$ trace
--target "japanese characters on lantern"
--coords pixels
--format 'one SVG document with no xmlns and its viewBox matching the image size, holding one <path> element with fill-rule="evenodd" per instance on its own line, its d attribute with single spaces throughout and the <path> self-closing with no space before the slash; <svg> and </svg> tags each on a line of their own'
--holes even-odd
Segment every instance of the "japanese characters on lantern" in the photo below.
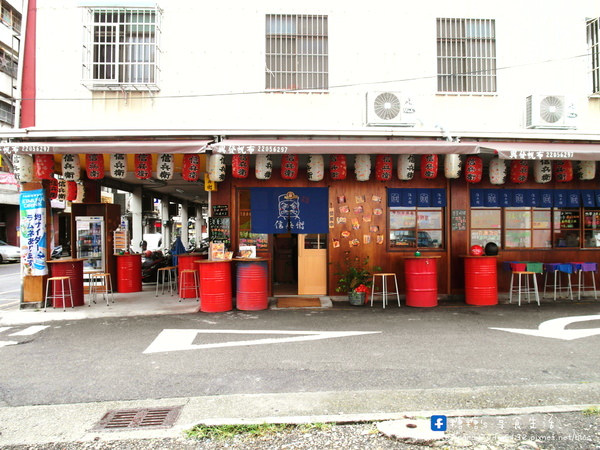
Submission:
<svg viewBox="0 0 600 450">
<path fill-rule="evenodd" d="M 183 158 L 182 177 L 184 180 L 192 182 L 198 181 L 200 174 L 200 154 L 185 154 Z"/>
<path fill-rule="evenodd" d="M 272 163 L 271 156 L 267 154 L 257 154 L 255 162 L 255 175 L 258 180 L 270 180 L 272 173 Z"/>
<path fill-rule="evenodd" d="M 174 175 L 175 161 L 174 154 L 163 153 L 158 155 L 156 171 L 157 178 L 163 181 L 167 181 L 172 179 Z"/>
<path fill-rule="evenodd" d="M 307 165 L 307 172 L 309 181 L 313 181 L 317 182 L 323 180 L 324 176 L 324 159 L 322 155 L 309 155 Z"/>
<path fill-rule="evenodd" d="M 446 178 L 451 179 L 459 179 L 461 170 L 462 167 L 460 155 L 456 154 L 446 154 L 444 158 L 444 174 Z"/>
<path fill-rule="evenodd" d="M 242 179 L 247 178 L 249 174 L 250 162 L 250 156 L 246 154 L 236 154 L 232 156 L 232 176 L 235 178 Z"/>
<path fill-rule="evenodd" d="M 550 182 L 552 179 L 552 165 L 550 160 L 535 160 L 533 169 L 534 181 L 538 183 L 542 183 L 542 184 Z"/>
<path fill-rule="evenodd" d="M 330 155 L 330 163 L 329 167 L 330 175 L 331 179 L 336 180 L 345 180 L 347 175 L 347 162 L 346 155 Z"/>
<path fill-rule="evenodd" d="M 375 169 L 376 176 L 377 181 L 387 181 L 391 180 L 393 171 L 393 163 L 392 156 L 388 155 L 376 155 L 376 171 Z"/>
<path fill-rule="evenodd" d="M 281 178 L 288 180 L 293 180 L 297 178 L 298 172 L 298 166 L 299 162 L 298 159 L 298 155 L 284 154 L 286 155 L 282 155 L 281 164 Z"/>
<path fill-rule="evenodd" d="M 80 178 L 80 173 L 81 169 L 80 164 L 80 158 L 78 154 L 62 154 L 62 160 L 61 164 L 62 168 L 62 175 L 65 180 L 70 181 L 78 181 Z"/>
<path fill-rule="evenodd" d="M 149 179 L 152 175 L 152 154 L 135 154 L 135 177 L 139 179 Z"/>
<path fill-rule="evenodd" d="M 411 154 L 402 154 L 398 156 L 398 166 L 397 170 L 398 174 L 398 179 L 404 181 L 408 181 L 413 179 L 415 171 L 415 167 L 416 163 L 415 156 Z"/>
<path fill-rule="evenodd" d="M 481 157 L 473 155 L 467 156 L 465 167 L 465 178 L 467 182 L 472 183 L 477 183 L 482 180 L 483 170 L 483 162 Z"/>
<path fill-rule="evenodd" d="M 521 184 L 526 182 L 528 177 L 529 170 L 529 166 L 527 160 L 512 160 L 510 166 L 510 179 L 512 183 Z"/>
<path fill-rule="evenodd" d="M 105 175 L 104 163 L 104 159 L 102 154 L 86 154 L 86 168 L 87 178 L 91 180 L 103 179 Z"/>
<path fill-rule="evenodd" d="M 557 182 L 568 182 L 572 181 L 573 177 L 573 168 L 571 160 L 565 160 L 563 161 L 554 161 L 553 168 L 554 168 L 553 173 L 554 177 Z"/>
<path fill-rule="evenodd" d="M 125 178 L 127 174 L 127 160 L 125 154 L 110 154 L 110 173 L 111 177 L 119 179 Z"/>
<path fill-rule="evenodd" d="M 362 154 L 358 155 L 355 155 L 354 165 L 355 173 L 357 181 L 368 181 L 370 177 L 371 171 L 371 162 L 370 155 Z"/>
<path fill-rule="evenodd" d="M 421 177 L 425 179 L 432 179 L 436 178 L 438 171 L 438 155 L 434 154 L 430 154 L 426 155 L 421 155 Z"/>
<path fill-rule="evenodd" d="M 34 169 L 36 178 L 41 179 L 45 179 L 49 180 L 53 178 L 54 174 L 54 156 L 50 154 L 40 154 L 34 156 Z"/>
</svg>

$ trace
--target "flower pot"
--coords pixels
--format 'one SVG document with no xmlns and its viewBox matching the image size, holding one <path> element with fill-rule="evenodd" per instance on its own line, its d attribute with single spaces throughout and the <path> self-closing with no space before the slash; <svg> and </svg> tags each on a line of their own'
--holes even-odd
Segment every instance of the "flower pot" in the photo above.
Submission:
<svg viewBox="0 0 600 450">
<path fill-rule="evenodd" d="M 349 301 L 351 305 L 357 306 L 361 306 L 365 304 L 366 294 L 365 292 L 349 292 L 348 295 Z"/>
</svg>

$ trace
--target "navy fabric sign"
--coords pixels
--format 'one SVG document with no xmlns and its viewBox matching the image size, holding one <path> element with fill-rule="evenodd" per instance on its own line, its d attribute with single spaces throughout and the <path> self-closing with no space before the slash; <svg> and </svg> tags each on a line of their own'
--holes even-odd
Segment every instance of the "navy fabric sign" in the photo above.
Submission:
<svg viewBox="0 0 600 450">
<path fill-rule="evenodd" d="M 426 188 L 421 189 L 415 188 L 390 188 L 388 191 L 388 207 L 446 207 L 446 190 L 442 188 L 434 188 L 430 189 Z"/>
<path fill-rule="evenodd" d="M 271 234 L 292 232 L 290 233 L 307 234 L 328 233 L 328 188 L 304 188 L 282 187 L 280 188 L 251 188 L 251 232 L 256 233 L 264 233 Z"/>
<path fill-rule="evenodd" d="M 559 208 L 577 208 L 582 205 L 585 207 L 600 207 L 600 190 L 579 190 L 557 189 L 553 190 L 537 189 L 470 189 L 470 207 L 531 207 L 550 208 L 554 207 Z"/>
</svg>

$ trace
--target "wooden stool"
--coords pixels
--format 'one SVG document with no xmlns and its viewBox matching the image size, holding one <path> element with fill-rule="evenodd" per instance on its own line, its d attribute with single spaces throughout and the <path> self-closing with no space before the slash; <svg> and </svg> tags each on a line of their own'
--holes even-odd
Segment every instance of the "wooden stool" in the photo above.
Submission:
<svg viewBox="0 0 600 450">
<path fill-rule="evenodd" d="M 57 277 L 48 277 L 46 285 L 46 297 L 44 301 L 44 310 L 46 312 L 48 300 L 52 301 L 53 308 L 55 308 L 55 304 L 54 299 L 62 298 L 63 306 L 63 310 L 66 311 L 66 297 L 69 296 L 71 303 L 71 308 L 74 308 L 71 285 L 70 277 L 64 276 L 59 276 Z M 50 293 L 50 283 L 52 283 L 52 296 Z M 61 289 L 60 293 L 57 293 L 59 285 Z M 68 286 L 68 295 L 65 293 Z M 65 285 L 65 281 L 67 281 L 67 285 Z"/>
<path fill-rule="evenodd" d="M 193 269 L 185 269 L 180 272 L 179 277 L 179 301 L 181 302 L 183 298 L 183 292 L 189 289 L 194 289 L 196 296 L 197 301 L 199 301 L 199 290 L 200 288 L 198 271 Z M 192 276 L 191 283 L 185 278 Z M 188 281 L 188 284 L 185 282 Z"/>
<path fill-rule="evenodd" d="M 96 304 L 96 297 L 99 292 L 103 295 L 103 297 L 106 301 L 107 306 L 109 306 L 109 294 L 113 304 L 114 302 L 114 298 L 113 293 L 112 282 L 110 273 L 99 273 L 90 273 L 90 288 L 88 306 L 91 306 L 92 301 Z"/>
<path fill-rule="evenodd" d="M 374 295 L 382 294 L 383 298 L 383 308 L 385 309 L 387 302 L 387 296 L 390 295 L 395 294 L 397 298 L 398 306 L 401 306 L 400 302 L 398 285 L 397 278 L 395 273 L 374 273 L 373 276 L 373 282 L 371 294 L 371 308 L 373 305 L 373 301 Z M 388 281 L 388 277 L 393 277 L 395 285 L 395 292 L 389 292 L 387 287 Z M 382 285 L 382 291 L 376 291 L 377 277 L 381 277 Z"/>
<path fill-rule="evenodd" d="M 530 302 L 530 294 L 534 293 L 538 306 L 540 306 L 540 301 L 539 296 L 536 276 L 536 272 L 526 271 L 513 271 L 511 278 L 510 286 L 509 303 L 513 302 L 512 301 L 512 297 L 513 293 L 518 293 L 518 306 L 521 306 L 521 294 L 527 294 L 528 302 Z M 533 288 L 530 287 L 529 280 L 529 276 L 531 276 L 533 280 Z M 514 279 L 516 275 L 518 278 L 518 286 L 514 286 Z M 522 280 L 522 275 L 526 276 L 524 280 Z"/>
<path fill-rule="evenodd" d="M 158 296 L 158 292 L 159 284 L 161 285 L 161 295 L 165 294 L 164 293 L 164 287 L 165 283 L 168 283 L 169 293 L 173 296 L 175 291 L 177 291 L 177 276 L 172 272 L 177 270 L 177 266 L 166 266 L 168 267 L 159 268 L 157 272 L 156 292 L 154 296 Z"/>
</svg>

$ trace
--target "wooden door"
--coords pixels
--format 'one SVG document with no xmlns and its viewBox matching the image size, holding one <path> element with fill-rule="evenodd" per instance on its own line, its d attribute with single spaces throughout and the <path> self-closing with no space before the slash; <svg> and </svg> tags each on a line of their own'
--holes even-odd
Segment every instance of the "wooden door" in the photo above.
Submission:
<svg viewBox="0 0 600 450">
<path fill-rule="evenodd" d="M 325 295 L 327 292 L 327 234 L 300 234 L 298 237 L 298 295 Z"/>
</svg>

